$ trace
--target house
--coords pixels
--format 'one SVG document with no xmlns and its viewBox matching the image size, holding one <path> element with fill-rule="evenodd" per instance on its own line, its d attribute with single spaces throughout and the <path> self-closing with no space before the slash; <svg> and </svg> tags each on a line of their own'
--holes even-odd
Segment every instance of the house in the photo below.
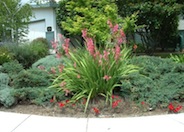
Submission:
<svg viewBox="0 0 184 132">
<path fill-rule="evenodd" d="M 58 27 L 56 23 L 56 14 L 54 9 L 57 5 L 56 3 L 50 2 L 46 2 L 48 3 L 36 4 L 31 4 L 31 5 L 33 8 L 33 16 L 30 21 L 28 27 L 28 32 L 26 40 L 27 38 L 30 41 L 34 40 L 34 39 L 42 37 L 47 39 L 50 43 L 53 40 L 57 40 L 57 34 L 60 32 Z"/>
</svg>

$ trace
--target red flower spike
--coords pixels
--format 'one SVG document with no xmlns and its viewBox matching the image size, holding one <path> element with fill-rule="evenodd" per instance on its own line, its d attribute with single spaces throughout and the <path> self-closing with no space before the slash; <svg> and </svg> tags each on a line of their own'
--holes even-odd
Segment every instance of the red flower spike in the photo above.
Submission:
<svg viewBox="0 0 184 132">
<path fill-rule="evenodd" d="M 144 105 L 146 103 L 143 101 L 142 100 L 141 105 Z"/>
</svg>

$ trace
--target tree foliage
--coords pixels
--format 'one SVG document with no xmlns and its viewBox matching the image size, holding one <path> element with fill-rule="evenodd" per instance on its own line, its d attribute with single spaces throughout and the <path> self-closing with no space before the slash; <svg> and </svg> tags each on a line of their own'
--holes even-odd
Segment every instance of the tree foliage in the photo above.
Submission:
<svg viewBox="0 0 184 132">
<path fill-rule="evenodd" d="M 119 14 L 123 17 L 127 16 L 135 12 L 139 12 L 138 14 L 138 18 L 136 24 L 139 25 L 145 25 L 144 28 L 138 30 L 136 31 L 140 34 L 143 41 L 147 49 L 151 48 L 153 49 L 158 46 L 162 48 L 163 50 L 166 46 L 171 45 L 173 48 L 173 44 L 175 43 L 177 35 L 178 35 L 178 31 L 177 29 L 179 20 L 179 16 L 181 13 L 183 5 L 182 5 L 184 2 L 180 0 L 117 0 L 116 3 L 118 7 L 119 11 Z"/>
<path fill-rule="evenodd" d="M 89 34 L 94 37 L 97 43 L 104 44 L 104 42 L 108 39 L 109 35 L 109 28 L 106 21 L 110 19 L 113 23 L 118 23 L 120 20 L 118 16 L 118 10 L 114 0 L 76 0 L 63 0 L 59 2 L 59 6 L 57 9 L 57 21 L 60 26 L 61 24 L 61 28 L 64 30 L 65 34 L 72 35 L 81 35 L 81 30 L 86 28 L 87 29 Z"/>
<path fill-rule="evenodd" d="M 8 36 L 8 37 L 13 39 L 13 41 L 16 40 L 20 39 L 25 33 L 26 29 L 27 29 L 27 25 L 30 19 L 30 16 L 32 16 L 32 9 L 30 5 L 26 4 L 22 5 L 21 2 L 21 0 L 1 0 L 0 3 L 0 33 L 2 37 Z M 8 33 L 9 31 L 9 35 Z M 4 37 L 3 39 L 5 39 Z"/>
</svg>

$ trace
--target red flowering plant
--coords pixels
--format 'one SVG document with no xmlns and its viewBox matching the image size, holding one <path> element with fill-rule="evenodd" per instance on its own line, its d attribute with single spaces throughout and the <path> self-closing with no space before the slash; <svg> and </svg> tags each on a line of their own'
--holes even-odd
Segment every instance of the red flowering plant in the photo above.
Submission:
<svg viewBox="0 0 184 132">
<path fill-rule="evenodd" d="M 177 104 L 170 103 L 168 106 L 169 112 L 174 113 L 178 113 L 182 108 L 182 106 Z"/>
<path fill-rule="evenodd" d="M 95 98 L 99 96 L 105 97 L 106 103 L 110 103 L 112 106 L 112 100 L 111 95 L 112 97 L 113 89 L 118 85 L 120 77 L 124 76 L 135 71 L 137 71 L 137 67 L 128 63 L 128 58 L 129 60 L 130 56 L 131 49 L 127 48 L 125 44 L 121 45 L 126 42 L 126 37 L 122 29 L 119 29 L 117 24 L 113 25 L 109 20 L 108 22 L 109 26 L 111 30 L 110 36 L 111 42 L 114 44 L 108 45 L 102 49 L 97 48 L 96 44 L 94 43 L 94 39 L 89 35 L 87 29 L 82 30 L 82 37 L 84 38 L 86 47 L 74 50 L 66 50 L 65 54 L 67 54 L 69 59 L 66 63 L 66 65 L 62 71 L 57 78 L 53 81 L 53 85 L 51 86 L 68 93 L 68 94 L 72 95 L 71 102 L 79 100 L 86 98 L 85 108 L 84 113 L 87 110 L 89 102 Z M 63 86 L 63 82 L 65 82 Z"/>
</svg>

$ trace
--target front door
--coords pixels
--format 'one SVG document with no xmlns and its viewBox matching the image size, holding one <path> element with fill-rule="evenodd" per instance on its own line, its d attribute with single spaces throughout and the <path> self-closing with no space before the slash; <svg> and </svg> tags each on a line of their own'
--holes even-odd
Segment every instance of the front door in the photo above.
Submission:
<svg viewBox="0 0 184 132">
<path fill-rule="evenodd" d="M 46 38 L 49 43 L 49 48 L 51 48 L 51 41 L 54 41 L 54 31 L 48 31 L 50 32 L 46 32 Z"/>
</svg>

